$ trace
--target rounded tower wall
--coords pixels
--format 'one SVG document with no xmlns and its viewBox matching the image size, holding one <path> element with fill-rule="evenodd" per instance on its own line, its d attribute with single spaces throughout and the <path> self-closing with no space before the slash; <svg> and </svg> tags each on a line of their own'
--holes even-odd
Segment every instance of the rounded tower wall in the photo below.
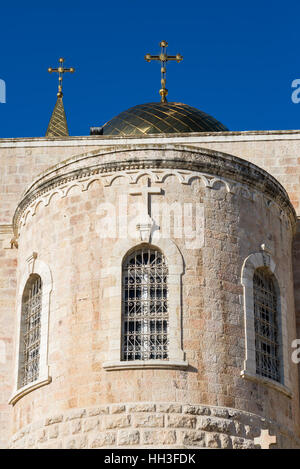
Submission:
<svg viewBox="0 0 300 469">
<path fill-rule="evenodd" d="M 42 318 L 48 329 L 43 328 L 43 371 L 49 376 L 34 389 L 15 390 L 13 397 L 13 447 L 116 447 L 161 445 L 167 447 L 254 447 L 253 439 L 265 428 L 277 435 L 280 447 L 297 446 L 299 411 L 296 365 L 291 362 L 291 345 L 295 332 L 291 251 L 295 216 L 284 190 L 272 177 L 255 166 L 229 155 L 180 147 L 149 146 L 142 148 L 115 149 L 83 155 L 52 168 L 35 181 L 25 194 L 15 214 L 15 229 L 19 231 L 19 263 L 17 323 L 20 317 L 23 284 L 28 275 L 49 270 L 45 286 L 49 296 L 48 315 Z M 158 363 L 122 363 L 122 262 L 128 252 L 139 246 L 154 247 L 165 255 L 169 271 L 169 360 Z M 285 315 L 281 328 L 285 345 L 283 382 L 275 384 L 251 376 L 251 344 L 247 335 L 247 279 L 249 264 L 260 267 L 260 259 L 276 278 L 280 289 L 282 311 Z M 142 205 L 142 189 L 154 192 L 144 199 L 148 206 Z M 16 365 L 19 351 L 16 343 Z M 149 227 L 149 215 L 154 223 Z"/>
</svg>

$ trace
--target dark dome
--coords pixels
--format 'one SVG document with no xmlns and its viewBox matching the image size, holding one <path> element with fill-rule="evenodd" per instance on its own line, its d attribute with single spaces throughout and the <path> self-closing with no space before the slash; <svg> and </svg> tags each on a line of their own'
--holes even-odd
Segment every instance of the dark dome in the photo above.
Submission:
<svg viewBox="0 0 300 469">
<path fill-rule="evenodd" d="M 121 113 L 109 121 L 102 128 L 91 128 L 91 134 L 106 135 L 133 136 L 138 136 L 147 134 L 170 133 L 210 132 L 229 131 L 226 127 L 214 118 L 207 114 L 186 104 L 170 102 L 172 103 L 148 103 L 135 106 Z"/>
</svg>

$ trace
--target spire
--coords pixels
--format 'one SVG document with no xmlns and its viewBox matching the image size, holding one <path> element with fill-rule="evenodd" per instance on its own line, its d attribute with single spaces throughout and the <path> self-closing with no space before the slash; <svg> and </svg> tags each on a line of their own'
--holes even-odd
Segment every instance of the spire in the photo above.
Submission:
<svg viewBox="0 0 300 469">
<path fill-rule="evenodd" d="M 62 83 L 63 78 L 63 74 L 66 72 L 74 73 L 75 69 L 73 68 L 63 68 L 64 59 L 60 57 L 59 62 L 59 68 L 48 68 L 48 73 L 57 72 L 58 74 L 58 88 L 57 99 L 46 133 L 46 137 L 60 137 L 69 136 L 68 128 L 66 118 L 63 102 Z"/>
<path fill-rule="evenodd" d="M 62 96 L 58 96 L 47 130 L 46 137 L 58 137 L 69 136 L 68 128 L 67 124 L 65 111 L 64 108 Z"/>
</svg>

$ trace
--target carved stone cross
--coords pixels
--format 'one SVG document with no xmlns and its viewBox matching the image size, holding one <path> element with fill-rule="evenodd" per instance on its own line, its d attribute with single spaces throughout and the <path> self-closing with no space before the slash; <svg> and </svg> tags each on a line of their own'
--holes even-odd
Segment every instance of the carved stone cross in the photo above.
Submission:
<svg viewBox="0 0 300 469">
<path fill-rule="evenodd" d="M 261 435 L 258 437 L 254 438 L 254 444 L 256 445 L 260 445 L 261 449 L 270 449 L 270 445 L 273 444 L 275 444 L 277 442 L 277 438 L 274 434 L 274 436 L 269 435 L 269 430 L 261 430 Z"/>
<path fill-rule="evenodd" d="M 151 237 L 153 230 L 159 228 L 151 217 L 151 195 L 159 195 L 163 194 L 162 188 L 151 187 L 150 179 L 148 177 L 146 187 L 144 187 L 134 190 L 129 191 L 130 195 L 141 195 L 142 197 L 143 210 L 144 212 L 141 216 L 141 220 L 136 229 L 140 232 L 140 236 L 141 240 L 146 242 L 150 242 Z"/>
<path fill-rule="evenodd" d="M 144 206 L 146 209 L 146 218 L 151 217 L 151 195 L 157 194 L 161 194 L 163 193 L 161 188 L 151 187 L 150 179 L 148 177 L 147 182 L 147 186 L 145 187 L 140 188 L 136 190 L 132 190 L 130 191 L 130 195 L 142 195 L 142 202 Z"/>
</svg>

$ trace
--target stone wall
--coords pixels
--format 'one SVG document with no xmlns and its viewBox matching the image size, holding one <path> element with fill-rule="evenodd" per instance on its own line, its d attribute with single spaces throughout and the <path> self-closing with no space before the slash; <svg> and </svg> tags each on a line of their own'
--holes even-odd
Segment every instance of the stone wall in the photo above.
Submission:
<svg viewBox="0 0 300 469">
<path fill-rule="evenodd" d="M 15 403 L 13 411 L 13 434 L 30 427 L 32 432 L 47 415 L 66 415 L 69 411 L 124 402 L 151 402 L 153 407 L 160 401 L 176 403 L 178 409 L 188 404 L 227 407 L 274 422 L 288 434 L 299 434 L 299 404 L 296 366 L 289 359 L 290 396 L 258 380 L 254 382 L 240 377 L 245 361 L 245 339 L 243 297 L 241 274 L 243 262 L 249 254 L 259 251 L 262 243 L 269 244 L 277 267 L 276 274 L 288 309 L 287 345 L 295 338 L 295 324 L 292 280 L 291 247 L 294 215 L 284 192 L 267 174 L 230 157 L 207 151 L 192 151 L 188 148 L 156 148 L 151 146 L 142 150 L 118 152 L 96 152 L 83 158 L 76 158 L 46 174 L 25 195 L 15 220 L 20 226 L 18 278 L 28 269 L 26 260 L 35 252 L 40 260 L 49 266 L 53 279 L 49 328 L 48 361 L 52 382 L 25 395 Z M 142 187 L 150 177 L 152 186 L 163 188 L 160 202 L 203 203 L 205 221 L 203 246 L 191 249 L 171 229 L 171 239 L 181 253 L 185 267 L 182 279 L 182 327 L 181 336 L 188 367 L 183 370 L 175 366 L 170 369 L 137 369 L 106 371 L 103 366 L 109 358 L 111 331 L 120 321 L 120 309 L 111 310 L 111 298 L 121 298 L 117 280 L 121 270 L 123 244 L 118 237 L 100 238 L 97 227 L 101 218 L 98 209 L 100 202 L 111 202 L 119 210 L 120 196 L 126 196 L 132 188 Z M 200 445 L 238 445 L 252 445 L 250 436 L 236 433 L 236 427 L 231 425 L 229 438 L 214 436 L 213 423 L 209 432 L 206 428 L 206 420 L 188 414 L 178 422 L 174 416 L 157 415 L 144 423 L 150 428 L 151 422 L 168 430 L 167 434 L 176 447 L 194 439 Z M 146 442 L 144 431 L 135 426 L 129 432 L 137 446 Z M 127 431 L 120 427 L 111 446 L 126 440 Z M 136 199 L 128 196 L 128 213 L 130 218 L 135 211 Z M 122 423 L 136 425 L 137 417 L 128 415 Z M 114 171 L 101 173 L 100 169 L 113 164 Z M 192 168 L 192 164 L 201 166 L 206 175 Z M 105 430 L 106 419 L 102 419 L 99 429 Z M 139 166 L 139 162 L 147 167 L 147 171 Z M 187 166 L 178 168 L 178 161 Z M 184 435 L 181 430 L 190 425 Z M 19 445 L 30 443 L 23 439 Z M 111 270 L 112 257 L 115 268 Z"/>
<path fill-rule="evenodd" d="M 162 136 L 140 139 L 111 139 L 88 137 L 61 139 L 32 139 L 0 140 L 0 231 L 1 255 L 0 272 L 0 346 L 6 363 L 0 363 L 0 444 L 6 440 L 9 426 L 8 419 L 11 408 L 7 403 L 12 389 L 12 343 L 13 339 L 16 289 L 16 249 L 10 250 L 12 216 L 22 193 L 37 175 L 52 165 L 65 161 L 68 157 L 108 146 L 119 147 L 124 144 L 141 145 L 152 141 L 158 144 L 186 143 L 230 153 L 255 163 L 268 171 L 281 182 L 288 192 L 298 214 L 300 194 L 299 185 L 300 172 L 299 157 L 299 132 L 251 132 L 208 135 L 168 137 Z M 240 207 L 245 233 L 251 229 L 256 233 L 257 239 L 252 239 L 251 231 L 241 245 L 241 252 L 235 252 L 235 233 L 207 229 L 206 240 L 208 248 L 206 258 L 198 257 L 196 277 L 192 272 L 187 272 L 185 290 L 187 305 L 191 310 L 190 317 L 186 316 L 185 324 L 201 327 L 204 323 L 212 329 L 206 332 L 206 340 L 219 340 L 225 329 L 233 335 L 227 338 L 224 371 L 220 369 L 221 383 L 205 374 L 200 382 L 183 373 L 172 372 L 171 376 L 179 385 L 176 392 L 165 398 L 186 401 L 188 386 L 190 395 L 194 394 L 193 402 L 199 402 L 199 392 L 203 403 L 244 407 L 249 390 L 256 396 L 253 402 L 258 402 L 250 410 L 256 413 L 265 390 L 263 385 L 241 385 L 238 373 L 231 372 L 235 359 L 226 357 L 226 353 L 235 354 L 230 350 L 230 342 L 242 326 L 242 317 L 237 299 L 242 293 L 238 277 L 240 263 L 235 273 L 230 273 L 231 281 L 226 280 L 238 258 L 238 263 L 252 250 L 257 251 L 261 239 L 265 240 L 273 232 L 275 221 L 272 209 L 266 211 L 267 222 L 265 232 L 255 221 L 256 215 L 260 221 L 265 216 L 253 209 L 254 204 L 249 201 Z M 60 211 L 66 210 L 68 221 L 64 230 L 57 226 L 59 214 L 54 215 L 53 221 L 45 223 L 42 234 L 47 239 L 52 236 L 53 257 L 49 256 L 49 262 L 55 266 L 55 252 L 58 244 L 57 256 L 62 255 L 62 259 L 68 258 L 68 249 L 72 246 L 72 256 L 76 256 L 79 250 L 88 250 L 89 243 L 96 243 L 88 231 L 73 238 L 74 233 L 82 227 L 87 227 L 86 215 L 82 215 L 88 204 L 94 205 L 93 197 L 99 197 L 99 191 L 95 188 L 90 190 L 91 199 L 83 200 L 81 191 L 75 188 L 71 190 L 66 202 L 58 205 Z M 89 267 L 73 270 L 71 283 L 66 282 L 66 291 L 71 292 L 73 302 L 71 318 L 73 333 L 79 322 L 80 328 L 85 327 L 83 317 L 87 309 L 93 320 L 93 349 L 95 354 L 105 350 L 107 338 L 97 335 L 101 308 L 98 304 L 98 291 L 100 279 L 95 276 L 88 289 L 82 286 L 90 274 L 90 269 L 103 269 L 102 263 L 89 259 Z M 282 415 L 289 416 L 292 412 L 298 420 L 297 400 L 298 390 L 292 403 L 270 389 L 265 399 L 270 401 L 268 406 L 273 408 L 272 415 L 276 414 L 276 408 L 282 406 Z M 298 327 L 300 323 L 300 261 L 300 228 L 294 242 L 294 275 L 295 297 Z M 224 326 L 219 331 L 218 318 L 223 318 L 222 312 L 207 309 L 211 301 L 216 305 L 229 305 L 231 296 L 235 291 L 236 298 L 230 305 L 236 313 L 224 320 Z M 218 212 L 220 207 L 225 206 L 221 199 L 208 203 L 208 210 L 213 226 L 222 225 L 222 212 Z M 209 278 L 212 272 L 208 261 L 215 251 L 216 245 L 219 257 L 216 262 L 223 261 L 227 249 L 229 263 L 223 265 L 223 273 L 217 270 L 218 274 Z M 65 394 L 63 409 L 80 405 L 80 399 L 71 397 L 73 388 L 76 384 L 72 377 L 72 386 L 57 395 Z M 187 330 L 185 340 L 192 358 L 198 354 L 193 348 L 199 337 L 192 327 Z M 278 231 L 271 243 L 281 259 L 289 256 L 288 247 L 282 247 L 281 235 Z M 59 384 L 58 372 L 60 365 L 56 361 L 60 348 L 55 346 L 51 352 L 51 370 Z M 203 291 L 206 282 L 207 299 L 203 303 L 194 287 L 195 280 Z M 221 280 L 224 293 L 215 298 L 214 285 Z M 292 318 L 289 324 L 289 337 L 300 337 L 300 329 L 295 333 Z M 169 179 L 168 184 L 176 199 L 178 187 Z M 242 333 L 235 351 L 240 354 L 244 346 Z M 74 345 L 70 346 L 70 352 L 76 353 L 79 336 L 74 336 Z M 101 361 L 95 359 L 92 369 L 96 372 L 101 366 Z M 24 397 L 24 408 L 30 413 L 30 399 Z M 41 415 L 39 410 L 34 417 L 22 419 L 22 425 Z M 185 259 L 193 263 L 193 253 L 185 252 Z M 90 402 L 82 402 L 82 405 L 91 405 L 96 398 L 93 392 L 93 397 L 89 394 Z M 106 396 L 108 403 L 111 396 L 108 383 L 106 383 Z M 75 372 L 79 374 L 76 364 L 70 371 L 70 375 Z M 30 255 L 38 244 L 31 242 Z M 212 365 L 213 357 L 207 357 L 207 366 Z M 201 193 L 202 189 L 196 188 L 197 184 L 193 183 L 193 190 Z M 88 295 L 94 295 L 94 305 L 88 299 Z M 65 274 L 55 280 L 65 282 Z M 154 375 L 157 382 L 161 379 L 157 371 Z M 137 399 L 149 398 L 138 393 Z M 47 406 L 45 399 L 42 412 L 46 412 Z M 134 372 L 136 379 L 140 380 L 140 373 Z M 236 197 L 227 193 L 225 199 Z M 214 221 L 213 212 L 220 213 Z M 46 219 L 38 215 L 41 224 Z M 298 373 L 292 372 L 292 382 Z M 55 324 L 60 328 L 61 317 Z M 112 200 L 109 192 L 105 200 Z M 261 413 L 267 411 L 263 405 Z M 288 290 L 293 283 L 289 280 Z M 219 280 L 219 273 L 225 276 Z M 165 384 L 171 375 L 167 374 Z M 239 391 L 239 398 L 233 396 Z M 131 392 L 128 388 L 128 400 Z M 81 280 L 75 281 L 76 275 Z"/>
<path fill-rule="evenodd" d="M 8 404 L 12 388 L 13 360 L 12 362 L 13 352 L 14 317 L 16 294 L 16 283 L 17 249 L 10 249 L 10 241 L 13 235 L 11 226 L 0 226 L 0 448 L 5 447 L 9 436 L 9 430 L 8 423 L 12 408 Z"/>
<path fill-rule="evenodd" d="M 13 352 L 12 346 L 14 337 L 16 288 L 17 249 L 11 249 L 10 241 L 13 237 L 12 218 L 17 204 L 24 190 L 35 177 L 49 167 L 65 159 L 79 151 L 84 151 L 84 145 L 79 150 L 67 145 L 61 146 L 59 140 L 57 146 L 48 147 L 44 140 L 41 147 L 32 147 L 22 143 L 27 139 L 9 140 L 0 139 L 0 448 L 4 448 L 8 439 L 9 427 L 9 416 L 11 412 L 11 407 L 8 403 L 12 390 L 13 368 L 12 358 Z"/>
<path fill-rule="evenodd" d="M 300 441 L 287 431 L 274 422 L 256 415 L 229 408 L 198 405 L 181 405 L 177 403 L 150 403 L 141 402 L 139 403 L 115 404 L 71 410 L 67 412 L 50 416 L 46 416 L 41 420 L 25 427 L 19 432 L 15 434 L 10 444 L 10 448 L 61 449 L 69 449 L 140 448 L 170 448 L 183 449 L 187 448 L 198 449 L 204 448 L 243 449 L 249 449 L 260 448 L 254 444 L 254 438 L 260 436 L 261 429 L 268 429 L 271 434 L 277 436 L 277 443 L 271 448 L 279 448 L 300 449 Z"/>
</svg>

